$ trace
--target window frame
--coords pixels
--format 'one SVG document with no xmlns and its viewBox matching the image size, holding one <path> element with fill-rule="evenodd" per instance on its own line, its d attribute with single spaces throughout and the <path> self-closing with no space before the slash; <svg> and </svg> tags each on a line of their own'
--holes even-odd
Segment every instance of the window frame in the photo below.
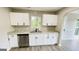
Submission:
<svg viewBox="0 0 79 59">
<path fill-rule="evenodd" d="M 36 29 L 32 27 L 32 18 L 33 16 L 37 18 L 40 18 L 41 22 L 40 20 L 41 24 L 40 27 L 38 29 L 40 30 L 42 26 L 42 17 L 38 15 L 31 15 L 31 21 L 30 19 L 31 27 L 30 25 L 31 30 L 35 30 Z"/>
</svg>

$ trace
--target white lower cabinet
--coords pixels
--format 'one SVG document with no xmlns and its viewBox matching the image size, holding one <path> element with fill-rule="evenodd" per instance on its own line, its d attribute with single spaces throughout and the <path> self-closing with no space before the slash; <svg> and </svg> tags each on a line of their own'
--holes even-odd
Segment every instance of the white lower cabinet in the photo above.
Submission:
<svg viewBox="0 0 79 59">
<path fill-rule="evenodd" d="M 36 33 L 32 33 L 34 34 L 30 34 L 29 37 L 29 45 L 31 46 L 42 45 L 43 44 L 42 37 L 43 37 L 42 34 Z"/>
<path fill-rule="evenodd" d="M 47 45 L 56 44 L 58 39 L 58 33 L 31 33 L 29 36 L 29 45 L 32 46 L 45 45 Z"/>
<path fill-rule="evenodd" d="M 34 46 L 36 43 L 35 35 L 31 34 L 29 36 L 29 44 L 30 46 Z"/>
<path fill-rule="evenodd" d="M 18 47 L 18 42 L 17 35 L 9 35 L 9 44 L 10 48 L 17 47 Z"/>
<path fill-rule="evenodd" d="M 29 36 L 29 46 L 33 46 L 44 45 L 52 45 L 57 43 L 58 37 L 58 33 L 30 33 Z M 20 47 L 18 45 L 18 39 L 17 35 L 9 35 L 9 44 L 10 48 L 16 47 Z"/>
<path fill-rule="evenodd" d="M 47 44 L 56 44 L 58 39 L 58 33 L 49 33 L 48 36 L 48 41 L 49 43 Z"/>
</svg>

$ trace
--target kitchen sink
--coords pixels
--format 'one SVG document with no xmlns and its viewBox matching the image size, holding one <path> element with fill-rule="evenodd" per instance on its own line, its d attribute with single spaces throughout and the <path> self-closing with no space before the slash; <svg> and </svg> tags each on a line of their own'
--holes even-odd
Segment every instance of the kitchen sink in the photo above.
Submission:
<svg viewBox="0 0 79 59">
<path fill-rule="evenodd" d="M 38 30 L 40 29 L 36 29 L 30 32 L 31 33 L 41 33 L 43 31 Z"/>
</svg>

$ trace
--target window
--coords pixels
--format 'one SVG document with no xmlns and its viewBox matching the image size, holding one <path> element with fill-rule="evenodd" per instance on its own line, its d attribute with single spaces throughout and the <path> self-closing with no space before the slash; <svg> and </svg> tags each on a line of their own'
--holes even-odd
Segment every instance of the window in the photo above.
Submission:
<svg viewBox="0 0 79 59">
<path fill-rule="evenodd" d="M 76 24 L 75 35 L 79 35 L 79 19 L 77 19 Z"/>
<path fill-rule="evenodd" d="M 41 27 L 41 17 L 39 16 L 31 16 L 31 28 L 33 29 L 37 29 L 35 28 L 40 29 Z"/>
</svg>

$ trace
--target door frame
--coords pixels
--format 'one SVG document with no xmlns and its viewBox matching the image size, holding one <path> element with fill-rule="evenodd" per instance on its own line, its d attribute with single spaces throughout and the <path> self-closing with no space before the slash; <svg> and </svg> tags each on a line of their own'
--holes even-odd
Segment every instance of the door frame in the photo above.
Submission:
<svg viewBox="0 0 79 59">
<path fill-rule="evenodd" d="M 63 40 L 64 33 L 65 27 L 66 23 L 65 25 L 67 18 L 66 20 L 67 16 L 65 16 L 64 19 L 61 31 L 61 39 Z"/>
<path fill-rule="evenodd" d="M 64 17 L 67 17 L 65 16 L 69 14 L 73 11 L 79 10 L 79 8 L 74 8 L 76 9 L 72 8 L 74 9 L 67 11 L 68 12 L 64 14 L 63 19 L 62 25 L 60 30 L 59 39 L 58 37 L 59 41 L 58 39 L 58 45 L 61 46 L 63 33 L 63 30 L 64 26 L 63 28 L 65 20 Z"/>
</svg>

